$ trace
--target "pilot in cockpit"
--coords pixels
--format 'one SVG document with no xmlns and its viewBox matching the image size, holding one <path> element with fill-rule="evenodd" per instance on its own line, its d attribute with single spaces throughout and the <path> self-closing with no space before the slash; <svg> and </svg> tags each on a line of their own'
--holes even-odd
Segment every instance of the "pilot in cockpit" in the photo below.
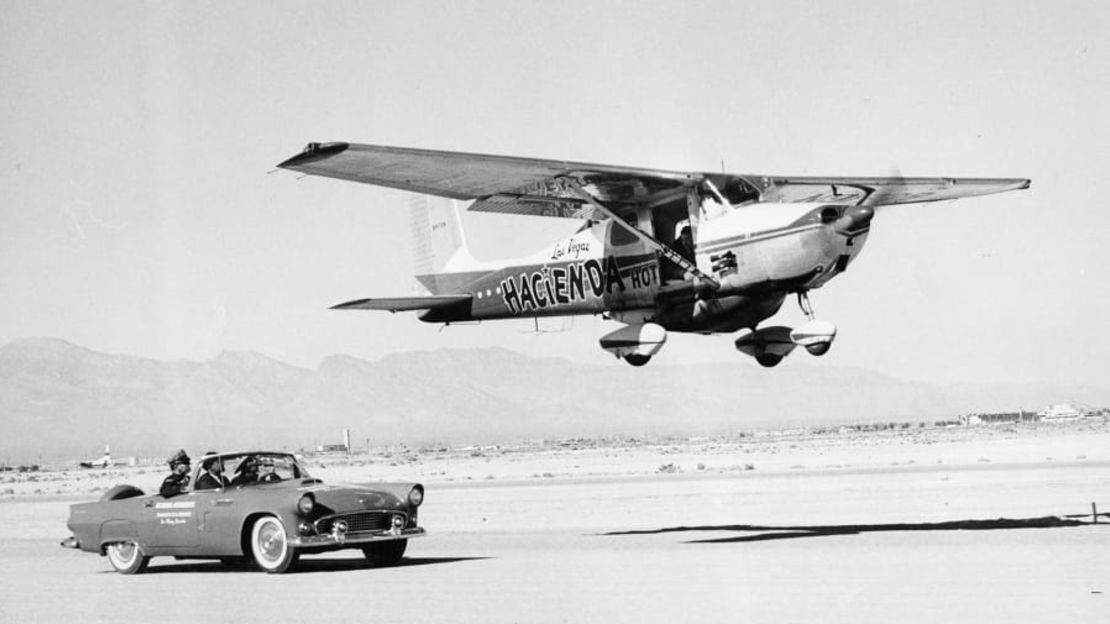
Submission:
<svg viewBox="0 0 1110 624">
<path fill-rule="evenodd" d="M 678 237 L 676 237 L 674 248 L 683 258 L 691 262 L 695 262 L 695 250 L 692 231 L 689 225 L 682 226 L 682 228 Z"/>
</svg>

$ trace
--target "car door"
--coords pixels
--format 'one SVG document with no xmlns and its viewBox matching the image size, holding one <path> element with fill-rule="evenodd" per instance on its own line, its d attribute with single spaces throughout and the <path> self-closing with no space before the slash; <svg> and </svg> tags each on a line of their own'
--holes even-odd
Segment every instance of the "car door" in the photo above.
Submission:
<svg viewBox="0 0 1110 624">
<path fill-rule="evenodd" d="M 149 555 L 158 555 L 189 554 L 198 548 L 197 531 L 197 497 L 195 492 L 188 492 L 172 497 L 152 496 L 145 500 L 140 512 L 142 516 L 139 526 L 139 532 L 143 543 Z"/>
<path fill-rule="evenodd" d="M 229 486 L 196 492 L 195 516 L 197 520 L 196 529 L 199 552 L 211 555 L 229 555 L 240 554 L 241 550 L 239 535 L 243 514 L 242 488 L 235 486 Z"/>
</svg>

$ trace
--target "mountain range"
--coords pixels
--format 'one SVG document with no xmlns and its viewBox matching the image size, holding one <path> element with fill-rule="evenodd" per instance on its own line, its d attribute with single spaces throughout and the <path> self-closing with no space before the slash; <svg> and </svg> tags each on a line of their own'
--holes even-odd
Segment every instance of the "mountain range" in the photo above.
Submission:
<svg viewBox="0 0 1110 624">
<path fill-rule="evenodd" d="M 254 352 L 225 352 L 208 361 L 166 361 L 96 352 L 55 338 L 27 338 L 0 347 L 0 418 L 6 433 L 0 441 L 0 463 L 95 456 L 108 443 L 116 455 L 161 456 L 183 447 L 193 453 L 251 447 L 300 449 L 341 442 L 343 429 L 350 429 L 353 448 L 391 444 L 488 444 L 528 439 L 617 435 L 702 435 L 772 428 L 884 421 L 929 421 L 952 418 L 969 411 L 1037 410 L 1050 403 L 1073 399 L 1098 406 L 1110 404 L 1107 388 L 1045 384 L 987 384 L 948 386 L 896 379 L 866 369 L 800 364 L 766 370 L 739 359 L 735 364 L 651 365 L 637 369 L 622 364 L 590 365 L 557 358 L 536 358 L 500 348 L 442 350 L 393 354 L 375 363 L 345 355 L 328 356 L 314 369 L 297 367 Z"/>
</svg>

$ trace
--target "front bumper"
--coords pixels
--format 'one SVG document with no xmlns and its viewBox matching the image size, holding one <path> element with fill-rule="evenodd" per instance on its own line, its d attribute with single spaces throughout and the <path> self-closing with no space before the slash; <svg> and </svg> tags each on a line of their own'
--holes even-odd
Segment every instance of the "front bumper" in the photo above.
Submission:
<svg viewBox="0 0 1110 624">
<path fill-rule="evenodd" d="M 344 546 L 411 538 L 421 537 L 426 534 L 425 529 L 421 527 L 413 528 L 377 531 L 349 532 L 344 533 L 333 532 L 325 534 L 293 537 L 290 541 L 290 545 L 297 548 L 327 547 Z"/>
</svg>

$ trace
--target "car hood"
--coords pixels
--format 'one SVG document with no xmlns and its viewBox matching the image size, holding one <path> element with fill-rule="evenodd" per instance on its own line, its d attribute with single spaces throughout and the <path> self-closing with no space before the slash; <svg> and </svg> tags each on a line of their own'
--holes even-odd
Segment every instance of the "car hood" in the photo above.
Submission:
<svg viewBox="0 0 1110 624">
<path fill-rule="evenodd" d="M 406 511 L 406 504 L 396 496 L 388 492 L 364 487 L 341 485 L 315 485 L 304 489 L 314 495 L 317 504 L 329 508 L 335 513 L 363 510 L 391 510 Z"/>
</svg>

